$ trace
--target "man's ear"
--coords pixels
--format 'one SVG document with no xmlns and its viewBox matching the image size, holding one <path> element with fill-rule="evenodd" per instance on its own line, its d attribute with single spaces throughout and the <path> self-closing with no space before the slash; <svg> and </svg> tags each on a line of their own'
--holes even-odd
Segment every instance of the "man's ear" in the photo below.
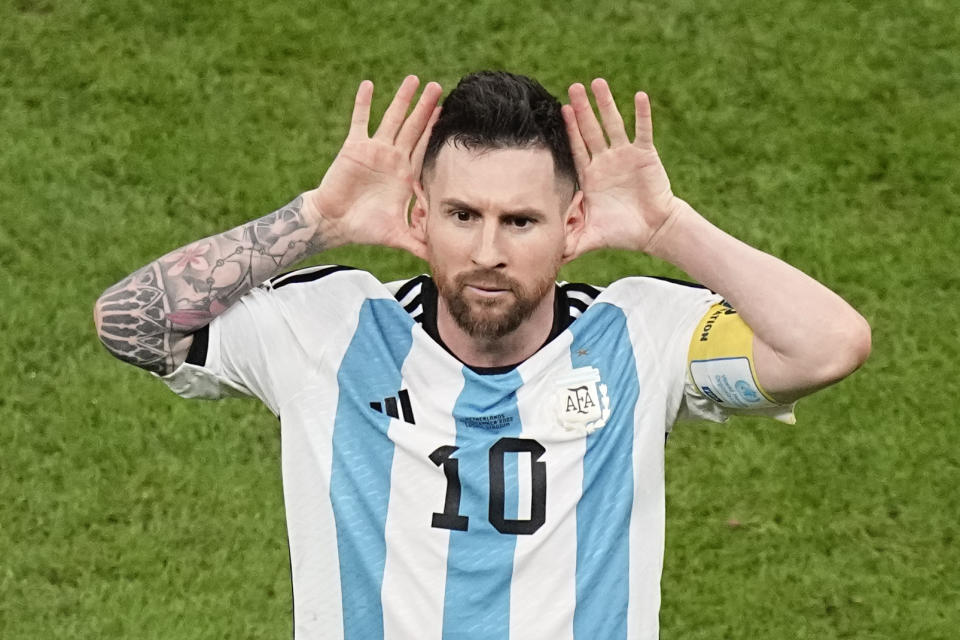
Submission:
<svg viewBox="0 0 960 640">
<path fill-rule="evenodd" d="M 419 180 L 414 182 L 413 187 L 415 198 L 413 206 L 410 212 L 410 229 L 415 238 L 425 243 L 426 241 L 426 220 L 428 208 L 428 204 L 424 188 Z"/>
<path fill-rule="evenodd" d="M 583 206 L 583 191 L 577 190 L 564 214 L 564 248 L 562 259 L 564 263 L 569 262 L 579 255 L 577 249 L 586 224 L 585 213 Z"/>
</svg>

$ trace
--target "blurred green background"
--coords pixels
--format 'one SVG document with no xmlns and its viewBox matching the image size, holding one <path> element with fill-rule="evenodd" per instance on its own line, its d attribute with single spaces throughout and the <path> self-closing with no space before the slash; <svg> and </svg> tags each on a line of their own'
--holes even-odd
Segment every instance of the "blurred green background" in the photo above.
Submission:
<svg viewBox="0 0 960 640">
<path fill-rule="evenodd" d="M 604 76 L 625 105 L 637 88 L 652 96 L 657 143 L 677 192 L 722 228 L 819 278 L 855 305 L 873 325 L 873 356 L 855 376 L 800 403 L 797 426 L 747 419 L 677 428 L 667 447 L 668 515 L 662 613 L 662 638 L 955 638 L 960 625 L 958 412 L 960 187 L 960 12 L 951 0 L 814 2 L 810 1 L 538 2 L 258 2 L 0 0 L 0 292 L 0 360 L 5 388 L 0 407 L 0 638 L 286 638 L 291 632 L 291 603 L 279 463 L 279 431 L 273 416 L 253 401 L 193 402 L 178 399 L 149 375 L 112 360 L 95 338 L 90 309 L 99 292 L 137 267 L 178 246 L 262 215 L 318 182 L 345 136 L 354 90 L 363 77 L 376 82 L 375 109 L 381 110 L 405 73 L 439 81 L 448 89 L 468 71 L 498 67 L 532 75 L 561 97 L 569 83 Z M 631 273 L 678 275 L 672 267 L 640 255 L 604 251 L 565 268 L 564 278 L 602 284 Z M 385 249 L 351 248 L 314 259 L 365 267 L 384 279 L 423 272 L 416 258 Z"/>
</svg>

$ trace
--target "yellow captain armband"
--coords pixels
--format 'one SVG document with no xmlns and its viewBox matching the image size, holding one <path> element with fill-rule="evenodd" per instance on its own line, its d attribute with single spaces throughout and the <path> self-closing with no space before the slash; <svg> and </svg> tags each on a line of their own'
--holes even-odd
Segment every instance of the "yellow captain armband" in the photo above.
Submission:
<svg viewBox="0 0 960 640">
<path fill-rule="evenodd" d="M 688 355 L 688 366 L 692 381 L 702 394 L 722 406 L 732 409 L 749 409 L 779 406 L 760 386 L 753 360 L 753 331 L 730 305 L 725 301 L 712 306 L 700 321 L 691 339 Z"/>
</svg>

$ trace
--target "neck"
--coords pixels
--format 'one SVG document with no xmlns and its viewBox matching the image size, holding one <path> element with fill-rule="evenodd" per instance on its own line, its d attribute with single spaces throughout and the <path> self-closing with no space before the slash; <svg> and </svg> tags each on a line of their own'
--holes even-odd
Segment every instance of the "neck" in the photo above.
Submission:
<svg viewBox="0 0 960 640">
<path fill-rule="evenodd" d="M 514 331 L 502 337 L 490 339 L 476 338 L 467 333 L 458 325 L 441 297 L 437 300 L 437 330 L 443 342 L 456 357 L 466 364 L 477 367 L 498 367 L 516 364 L 525 360 L 538 351 L 550 335 L 554 320 L 554 311 L 555 289 L 551 288 L 532 314 Z"/>
</svg>

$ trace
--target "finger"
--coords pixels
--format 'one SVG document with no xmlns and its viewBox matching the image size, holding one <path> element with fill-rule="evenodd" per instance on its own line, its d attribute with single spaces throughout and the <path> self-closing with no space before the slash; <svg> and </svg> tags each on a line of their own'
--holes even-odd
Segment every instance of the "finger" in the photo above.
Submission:
<svg viewBox="0 0 960 640">
<path fill-rule="evenodd" d="M 412 150 L 420 139 L 438 103 L 442 90 L 439 84 L 435 82 L 430 82 L 425 87 L 412 113 L 405 120 L 396 139 L 396 145 L 402 150 L 408 153 Z"/>
<path fill-rule="evenodd" d="M 590 157 L 580 132 L 574 112 L 574 109 L 569 105 L 563 105 L 561 109 L 561 113 L 565 123 L 574 162 L 578 175 L 582 179 L 583 172 L 590 161 Z"/>
<path fill-rule="evenodd" d="M 594 95 L 602 121 L 603 128 L 606 132 L 612 146 L 629 144 L 629 139 L 626 133 L 624 124 L 607 81 L 601 78 L 597 78 L 591 84 L 591 89 Z"/>
<path fill-rule="evenodd" d="M 653 138 L 652 113 L 648 95 L 641 91 L 636 93 L 635 98 L 636 124 L 636 136 L 634 144 L 638 147 L 654 149 Z"/>
<path fill-rule="evenodd" d="M 373 138 L 393 143 L 404 120 L 411 101 L 420 82 L 416 76 L 410 75 L 404 79 L 387 109 Z"/>
<path fill-rule="evenodd" d="M 360 84 L 356 94 L 355 101 L 348 138 L 367 138 L 368 132 L 369 115 L 373 89 L 373 83 L 368 80 L 364 80 Z"/>
<path fill-rule="evenodd" d="M 603 131 L 590 103 L 584 86 L 580 83 L 574 83 L 569 89 L 570 104 L 573 109 L 581 135 L 590 153 L 595 154 L 605 150 L 607 146 Z"/>
<path fill-rule="evenodd" d="M 419 179 L 422 168 L 423 161 L 433 127 L 438 119 L 441 112 L 441 108 L 439 105 L 434 107 L 429 119 L 411 155 L 411 166 L 415 179 Z"/>
</svg>

